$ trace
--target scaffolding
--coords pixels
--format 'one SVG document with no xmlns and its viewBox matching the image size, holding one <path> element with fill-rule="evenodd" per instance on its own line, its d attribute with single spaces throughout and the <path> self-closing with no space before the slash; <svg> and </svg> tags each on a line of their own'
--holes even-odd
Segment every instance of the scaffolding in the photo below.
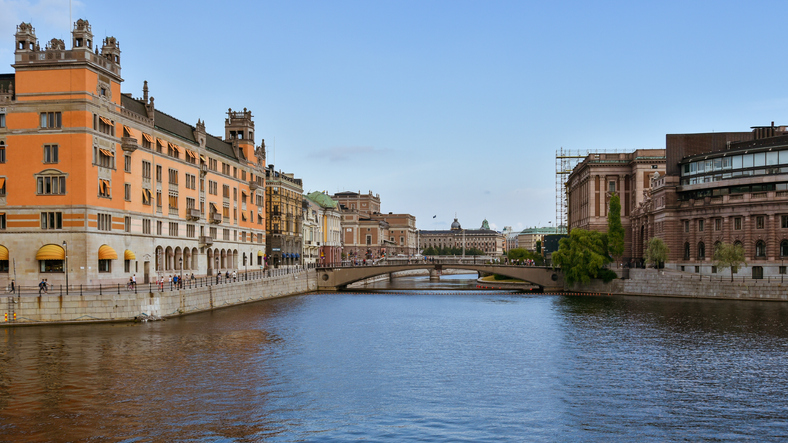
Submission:
<svg viewBox="0 0 788 443">
<path fill-rule="evenodd" d="M 586 150 L 565 150 L 562 146 L 556 153 L 555 167 L 556 169 L 556 179 L 555 198 L 556 216 L 555 225 L 559 230 L 563 227 L 568 230 L 567 211 L 566 184 L 568 176 L 572 171 L 576 165 L 583 161 L 592 151 Z"/>
</svg>

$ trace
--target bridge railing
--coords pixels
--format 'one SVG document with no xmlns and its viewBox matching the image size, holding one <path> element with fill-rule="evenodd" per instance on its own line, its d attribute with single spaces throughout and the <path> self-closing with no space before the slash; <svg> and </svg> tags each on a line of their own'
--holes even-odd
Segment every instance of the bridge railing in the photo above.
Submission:
<svg viewBox="0 0 788 443">
<path fill-rule="evenodd" d="M 474 256 L 475 257 L 440 257 L 414 258 L 406 259 L 402 258 L 392 259 L 370 260 L 347 260 L 331 265 L 322 266 L 318 265 L 318 269 L 354 268 L 359 267 L 386 267 L 404 265 L 443 265 L 447 264 L 456 265 L 482 265 L 512 267 L 538 267 L 533 265 L 519 264 L 494 263 L 491 258 Z"/>
</svg>

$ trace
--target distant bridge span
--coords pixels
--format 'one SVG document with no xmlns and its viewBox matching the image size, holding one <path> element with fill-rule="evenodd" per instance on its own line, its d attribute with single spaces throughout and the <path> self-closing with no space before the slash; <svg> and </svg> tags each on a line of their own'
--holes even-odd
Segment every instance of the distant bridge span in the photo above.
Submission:
<svg viewBox="0 0 788 443">
<path fill-rule="evenodd" d="M 425 263 L 361 266 L 337 267 L 317 267 L 318 281 L 318 288 L 322 290 L 336 290 L 344 288 L 348 285 L 371 277 L 404 271 L 422 269 L 441 271 L 443 269 L 457 269 L 502 275 L 534 284 L 547 291 L 563 291 L 563 277 L 560 271 L 547 267 L 496 265 L 492 264 L 446 263 Z"/>
</svg>

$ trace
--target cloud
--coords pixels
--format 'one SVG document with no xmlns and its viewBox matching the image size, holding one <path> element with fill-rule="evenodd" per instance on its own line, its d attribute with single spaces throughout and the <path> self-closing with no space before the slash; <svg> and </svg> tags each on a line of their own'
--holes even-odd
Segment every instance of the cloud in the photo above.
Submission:
<svg viewBox="0 0 788 443">
<path fill-rule="evenodd" d="M 371 157 L 378 156 L 384 153 L 385 150 L 372 147 L 360 146 L 348 146 L 346 147 L 336 147 L 320 150 L 314 153 L 313 157 L 322 159 L 326 159 L 332 162 L 342 162 L 352 160 L 367 160 Z"/>
</svg>

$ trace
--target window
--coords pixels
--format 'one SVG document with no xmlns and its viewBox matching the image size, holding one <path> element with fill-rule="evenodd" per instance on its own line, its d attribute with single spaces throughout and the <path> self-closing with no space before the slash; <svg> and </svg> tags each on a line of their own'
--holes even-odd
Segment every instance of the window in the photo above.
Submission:
<svg viewBox="0 0 788 443">
<path fill-rule="evenodd" d="M 229 198 L 230 196 L 230 189 L 229 185 L 223 185 L 223 197 L 225 198 Z"/>
<path fill-rule="evenodd" d="M 178 171 L 174 169 L 169 169 L 168 173 L 169 177 L 169 184 L 172 185 L 177 186 L 178 184 Z"/>
<path fill-rule="evenodd" d="M 186 208 L 189 209 L 195 209 L 195 199 L 190 197 L 187 197 L 186 200 Z"/>
<path fill-rule="evenodd" d="M 614 181 L 609 181 L 609 192 L 614 193 L 615 193 L 616 189 L 616 182 Z"/>
<path fill-rule="evenodd" d="M 36 177 L 36 193 L 39 195 L 62 195 L 66 193 L 66 177 L 63 175 L 44 175 Z"/>
<path fill-rule="evenodd" d="M 209 158 L 209 169 L 213 171 L 217 171 L 218 167 L 218 161 L 215 159 Z"/>
<path fill-rule="evenodd" d="M 711 273 L 714 274 L 718 273 L 718 269 L 717 266 L 712 266 L 711 269 Z"/>
<path fill-rule="evenodd" d="M 61 112 L 41 112 L 40 115 L 40 128 L 62 128 L 62 121 Z"/>
<path fill-rule="evenodd" d="M 4 141 L 0 141 L 0 164 L 6 162 L 6 149 L 5 151 L 6 146 Z"/>
<path fill-rule="evenodd" d="M 62 229 L 62 212 L 41 212 L 40 216 L 41 222 L 41 229 L 47 230 L 58 229 Z"/>
<path fill-rule="evenodd" d="M 756 242 L 755 249 L 755 257 L 758 258 L 765 258 L 766 256 L 766 246 L 764 241 L 760 240 Z"/>
<path fill-rule="evenodd" d="M 151 191 L 148 189 L 142 189 L 142 201 L 143 205 L 150 206 L 152 198 L 151 197 Z"/>
<path fill-rule="evenodd" d="M 151 163 L 147 161 L 143 160 L 142 163 L 142 177 L 146 179 L 150 179 L 151 177 Z"/>
<path fill-rule="evenodd" d="M 715 231 L 721 231 L 722 229 L 722 219 L 715 219 Z"/>
<path fill-rule="evenodd" d="M 756 229 L 764 229 L 765 221 L 765 217 L 763 216 L 756 216 Z"/>
<path fill-rule="evenodd" d="M 6 214 L 4 213 L 0 213 L 0 230 L 5 230 L 6 228 Z"/>
<path fill-rule="evenodd" d="M 130 268 L 131 260 L 124 260 L 124 272 L 126 273 L 130 273 Z"/>
<path fill-rule="evenodd" d="M 212 239 L 216 240 L 217 238 L 217 228 L 213 227 L 210 227 L 209 230 L 209 234 Z"/>
<path fill-rule="evenodd" d="M 156 152 L 161 153 L 162 153 L 163 149 L 163 147 L 162 143 L 160 139 L 157 139 L 156 142 Z"/>
<path fill-rule="evenodd" d="M 782 240 L 780 244 L 780 256 L 783 257 L 788 257 L 788 240 Z"/>
<path fill-rule="evenodd" d="M 689 233 L 690 225 L 689 221 L 687 220 L 686 220 L 682 223 L 684 223 L 684 231 L 685 233 Z"/>
<path fill-rule="evenodd" d="M 101 231 L 112 231 L 112 219 L 111 214 L 99 213 L 97 215 L 97 229 Z"/>
<path fill-rule="evenodd" d="M 5 113 L 0 113 L 0 128 L 5 128 L 6 126 L 6 117 Z"/>
<path fill-rule="evenodd" d="M 684 245 L 684 258 L 685 260 L 689 260 L 690 256 L 690 245 L 687 241 Z"/>
<path fill-rule="evenodd" d="M 156 165 L 156 180 L 159 184 L 160 183 L 162 182 L 162 166 L 160 165 Z"/>
<path fill-rule="evenodd" d="M 742 228 L 742 219 L 741 217 L 737 217 L 735 218 L 734 219 L 734 230 L 741 230 Z"/>
<path fill-rule="evenodd" d="M 174 213 L 173 212 L 177 214 L 178 204 L 178 193 L 174 193 L 170 192 L 169 197 L 168 202 L 169 200 L 168 206 L 170 213 Z"/>
<path fill-rule="evenodd" d="M 157 235 L 161 236 L 162 235 L 163 227 L 163 222 L 161 221 L 157 221 Z"/>
<path fill-rule="evenodd" d="M 112 260 L 108 259 L 99 259 L 98 262 L 98 272 L 102 273 L 106 273 L 111 272 L 111 264 Z"/>
<path fill-rule="evenodd" d="M 124 199 L 127 201 L 131 201 L 131 184 L 127 183 L 124 186 Z"/>
<path fill-rule="evenodd" d="M 705 225 L 705 221 L 701 219 L 702 220 L 698 220 L 698 231 L 703 233 Z"/>
<path fill-rule="evenodd" d="M 65 268 L 64 265 L 65 260 L 39 260 L 40 266 L 40 273 L 63 273 Z"/>
<path fill-rule="evenodd" d="M 753 266 L 752 269 L 752 278 L 755 279 L 763 279 L 763 267 L 759 266 Z"/>
<path fill-rule="evenodd" d="M 186 173 L 185 176 L 186 182 L 185 184 L 187 189 L 195 189 L 196 191 L 196 176 L 191 174 Z"/>
<path fill-rule="evenodd" d="M 780 266 L 779 269 L 779 274 L 786 274 L 786 266 Z"/>
<path fill-rule="evenodd" d="M 125 216 L 124 219 L 124 232 L 128 232 L 127 233 L 131 231 L 131 217 L 127 216 Z"/>
<path fill-rule="evenodd" d="M 230 240 L 230 233 L 229 229 L 223 229 L 223 240 L 228 241 Z"/>
<path fill-rule="evenodd" d="M 102 167 L 113 169 L 114 167 L 114 154 L 111 150 L 95 147 L 94 148 L 94 153 L 96 160 L 96 164 Z"/>
<path fill-rule="evenodd" d="M 100 178 L 98 185 L 98 193 L 100 197 L 110 198 L 111 196 L 111 186 L 108 180 L 101 180 Z"/>
<path fill-rule="evenodd" d="M 179 224 L 176 222 L 170 222 L 169 225 L 169 235 L 174 237 L 178 237 Z"/>
<path fill-rule="evenodd" d="M 705 244 L 702 242 L 701 241 L 698 245 L 698 249 L 697 254 L 699 260 L 701 260 L 705 259 Z"/>
<path fill-rule="evenodd" d="M 143 137 L 141 141 L 141 143 L 142 147 L 148 149 L 152 149 L 152 137 L 147 134 L 143 133 Z"/>
<path fill-rule="evenodd" d="M 143 233 L 144 234 L 151 234 L 151 220 L 149 219 L 143 219 L 142 223 Z"/>
<path fill-rule="evenodd" d="M 186 233 L 187 237 L 192 238 L 196 237 L 195 232 L 195 225 L 189 224 L 188 223 Z"/>
<path fill-rule="evenodd" d="M 218 183 L 214 181 L 210 180 L 209 181 L 209 194 L 214 195 L 218 195 Z"/>
<path fill-rule="evenodd" d="M 127 155 L 125 155 L 124 158 L 124 171 L 130 173 L 131 173 L 131 156 Z"/>
<path fill-rule="evenodd" d="M 58 145 L 54 144 L 48 144 L 43 146 L 44 150 L 44 156 L 43 163 L 58 163 Z"/>
<path fill-rule="evenodd" d="M 115 134 L 115 127 L 114 122 L 102 116 L 98 116 L 98 131 L 107 135 L 114 136 Z"/>
<path fill-rule="evenodd" d="M 5 177 L 0 177 L 0 196 L 5 196 L 6 194 L 6 181 L 7 181 Z"/>
<path fill-rule="evenodd" d="M 162 206 L 162 192 L 157 190 L 156 195 L 156 203 L 157 209 L 160 213 L 161 212 Z"/>
<path fill-rule="evenodd" d="M 781 226 L 783 229 L 788 228 L 788 215 L 782 215 L 781 218 Z"/>
</svg>

